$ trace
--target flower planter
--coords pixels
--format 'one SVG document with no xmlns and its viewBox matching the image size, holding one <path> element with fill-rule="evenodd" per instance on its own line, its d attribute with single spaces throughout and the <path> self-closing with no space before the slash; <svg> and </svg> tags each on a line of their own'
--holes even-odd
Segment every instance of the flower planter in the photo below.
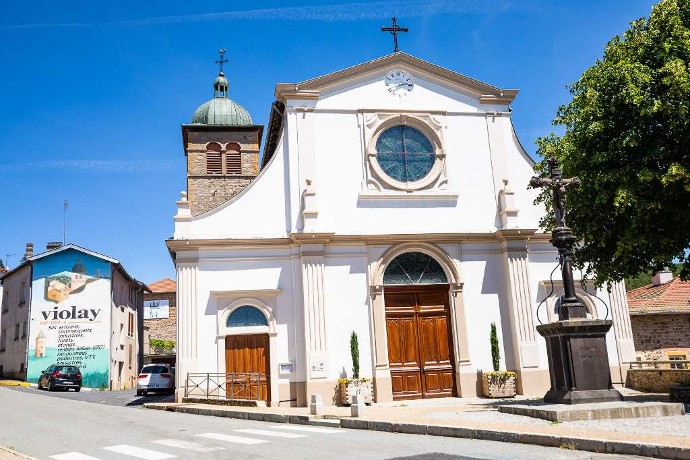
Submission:
<svg viewBox="0 0 690 460">
<path fill-rule="evenodd" d="M 365 399 L 365 403 L 369 404 L 373 402 L 373 386 L 371 381 L 367 380 L 365 381 L 352 379 L 345 382 L 339 382 L 339 387 L 340 405 L 351 405 L 353 402 L 353 395 L 363 395 Z"/>
<path fill-rule="evenodd" d="M 516 386 L 517 377 L 516 373 L 509 371 L 502 372 L 484 372 L 482 375 L 482 384 L 483 394 L 485 397 L 496 398 L 502 398 L 515 397 L 517 391 Z"/>
</svg>

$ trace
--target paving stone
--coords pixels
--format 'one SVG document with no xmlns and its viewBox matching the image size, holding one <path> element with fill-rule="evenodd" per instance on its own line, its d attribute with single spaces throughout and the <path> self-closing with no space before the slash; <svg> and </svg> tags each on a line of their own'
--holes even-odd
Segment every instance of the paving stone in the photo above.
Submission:
<svg viewBox="0 0 690 460">
<path fill-rule="evenodd" d="M 405 423 L 399 424 L 395 423 L 393 427 L 393 431 L 396 432 L 410 434 L 427 434 L 428 426 L 421 424 L 415 424 Z"/>
<path fill-rule="evenodd" d="M 427 431 L 429 435 L 442 436 L 462 438 L 474 438 L 475 433 L 473 429 L 466 428 L 460 427 L 438 426 L 429 425 Z"/>
<path fill-rule="evenodd" d="M 306 415 L 290 415 L 288 418 L 288 422 L 294 424 L 301 424 L 306 425 L 310 423 L 310 416 Z"/>
<path fill-rule="evenodd" d="M 345 418 L 341 420 L 341 425 L 343 428 L 358 429 L 368 429 L 368 421 L 359 419 Z"/>
<path fill-rule="evenodd" d="M 392 432 L 393 430 L 393 423 L 391 422 L 374 421 L 370 421 L 368 425 L 369 429 L 372 430 L 377 431 Z"/>
<path fill-rule="evenodd" d="M 522 433 L 518 434 L 517 442 L 524 444 L 531 444 L 543 446 L 548 447 L 559 447 L 561 444 L 561 438 L 558 436 L 540 434 Z"/>
</svg>

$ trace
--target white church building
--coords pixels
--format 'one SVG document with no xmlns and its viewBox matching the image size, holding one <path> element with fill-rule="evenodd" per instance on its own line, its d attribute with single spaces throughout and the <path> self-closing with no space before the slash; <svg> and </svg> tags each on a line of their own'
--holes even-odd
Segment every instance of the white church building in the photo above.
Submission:
<svg viewBox="0 0 690 460">
<path fill-rule="evenodd" d="M 542 395 L 550 388 L 546 345 L 535 326 L 557 320 L 556 300 L 563 292 L 555 249 L 537 223 L 545 211 L 533 204 L 537 191 L 527 189 L 534 163 L 515 136 L 510 105 L 519 91 L 492 86 L 401 52 L 396 53 L 299 83 L 277 83 L 260 168 L 258 162 L 263 126 L 253 124 L 247 111 L 228 97 L 228 84 L 222 72 L 214 83 L 214 98 L 200 107 L 182 131 L 188 163 L 188 189 L 177 204 L 174 237 L 166 241 L 177 270 L 177 398 L 183 398 L 188 375 L 256 372 L 262 376 L 260 397 L 270 405 L 307 405 L 310 394 L 320 394 L 326 403 L 333 401 L 339 378 L 351 377 L 350 334 L 357 332 L 360 349 L 360 376 L 373 379 L 376 402 L 435 397 L 472 397 L 481 393 L 481 370 L 491 370 L 490 323 L 497 325 L 501 351 L 501 367 L 518 373 L 518 393 Z M 593 317 L 613 319 L 607 342 L 613 384 L 625 382 L 625 365 L 635 354 L 623 283 L 595 291 L 593 282 L 577 283 L 578 293 Z M 553 288 L 553 296 L 538 306 Z"/>
</svg>

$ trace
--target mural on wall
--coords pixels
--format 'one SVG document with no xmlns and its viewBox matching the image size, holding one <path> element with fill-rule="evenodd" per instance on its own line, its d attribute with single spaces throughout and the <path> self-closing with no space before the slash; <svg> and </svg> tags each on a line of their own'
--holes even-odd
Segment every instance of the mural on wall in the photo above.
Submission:
<svg viewBox="0 0 690 460">
<path fill-rule="evenodd" d="M 38 293 L 32 297 L 27 381 L 36 382 L 44 369 L 53 364 L 77 365 L 82 373 L 82 386 L 98 388 L 108 385 L 111 290 L 111 267 L 110 262 L 72 248 L 35 261 L 33 265 L 32 292 Z"/>
</svg>

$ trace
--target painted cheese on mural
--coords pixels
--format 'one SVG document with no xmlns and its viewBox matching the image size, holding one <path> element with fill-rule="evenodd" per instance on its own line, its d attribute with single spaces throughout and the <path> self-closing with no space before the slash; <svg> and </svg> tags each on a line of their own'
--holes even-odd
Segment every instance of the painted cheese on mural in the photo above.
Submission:
<svg viewBox="0 0 690 460">
<path fill-rule="evenodd" d="M 108 386 L 110 317 L 109 313 L 111 286 L 109 262 L 75 250 L 68 250 L 48 258 L 36 260 L 33 267 L 32 292 L 44 294 L 35 296 L 32 300 L 28 369 L 27 380 L 36 382 L 44 369 L 53 364 L 65 364 L 78 366 L 82 374 L 82 385 L 97 388 Z"/>
</svg>

